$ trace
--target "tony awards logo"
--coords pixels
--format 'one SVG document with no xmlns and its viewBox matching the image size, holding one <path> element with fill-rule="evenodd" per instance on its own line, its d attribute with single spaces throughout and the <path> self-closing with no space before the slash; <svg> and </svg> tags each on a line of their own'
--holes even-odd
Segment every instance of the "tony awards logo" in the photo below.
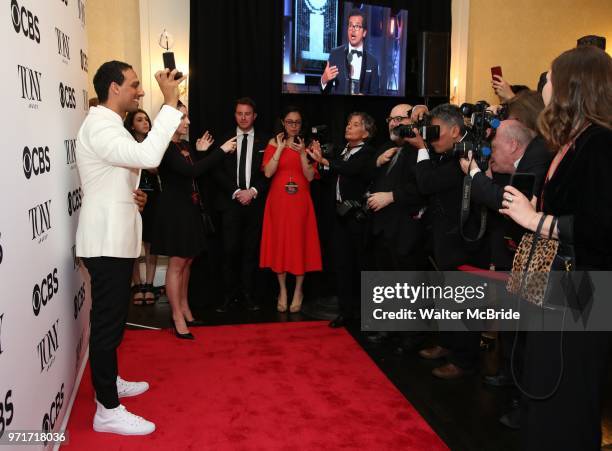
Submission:
<svg viewBox="0 0 612 451">
<path fill-rule="evenodd" d="M 174 40 L 173 36 L 164 29 L 159 38 L 158 42 L 161 48 L 166 50 L 162 55 L 164 64 L 164 68 L 172 70 L 176 68 L 174 53 L 170 50 L 174 45 Z M 175 80 L 180 78 L 184 75 L 181 72 L 177 72 L 175 76 Z"/>
<path fill-rule="evenodd" d="M 324 51 L 325 21 L 324 13 L 327 5 L 327 0 L 305 0 L 305 4 L 309 11 L 309 22 L 310 26 L 309 33 L 309 50 L 302 50 L 302 57 L 306 59 L 321 60 L 326 60 L 329 54 Z"/>
</svg>

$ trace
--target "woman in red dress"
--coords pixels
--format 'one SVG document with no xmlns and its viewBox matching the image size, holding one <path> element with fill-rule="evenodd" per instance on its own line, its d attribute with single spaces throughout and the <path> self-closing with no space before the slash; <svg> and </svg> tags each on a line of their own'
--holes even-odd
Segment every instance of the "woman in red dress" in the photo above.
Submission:
<svg viewBox="0 0 612 451">
<path fill-rule="evenodd" d="M 305 272 L 322 270 L 320 246 L 315 213 L 310 193 L 309 184 L 317 174 L 315 166 L 308 160 L 304 140 L 299 136 L 302 124 L 302 116 L 298 108 L 288 107 L 282 117 L 284 132 L 278 134 L 275 139 L 271 139 L 265 151 L 262 166 L 266 176 L 272 179 L 265 207 L 260 257 L 260 267 L 271 268 L 277 275 L 280 288 L 277 307 L 279 312 L 287 312 L 287 303 L 286 272 L 296 275 L 296 284 L 289 312 L 295 313 L 300 311 L 303 298 L 303 284 Z"/>
</svg>

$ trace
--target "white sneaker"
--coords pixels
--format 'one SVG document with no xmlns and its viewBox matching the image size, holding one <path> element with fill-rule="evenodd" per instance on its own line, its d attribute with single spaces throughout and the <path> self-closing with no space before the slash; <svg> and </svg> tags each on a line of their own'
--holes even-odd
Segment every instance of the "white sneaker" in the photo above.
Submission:
<svg viewBox="0 0 612 451">
<path fill-rule="evenodd" d="M 118 396 L 119 398 L 126 397 L 130 397 L 139 395 L 145 392 L 149 389 L 149 384 L 146 382 L 131 382 L 123 380 L 120 376 L 117 376 L 117 383 L 116 381 Z"/>
<path fill-rule="evenodd" d="M 155 431 L 155 424 L 129 412 L 122 404 L 113 409 L 107 409 L 97 401 L 97 409 L 93 423 L 93 429 L 98 432 L 106 432 L 124 435 L 146 435 Z"/>
</svg>

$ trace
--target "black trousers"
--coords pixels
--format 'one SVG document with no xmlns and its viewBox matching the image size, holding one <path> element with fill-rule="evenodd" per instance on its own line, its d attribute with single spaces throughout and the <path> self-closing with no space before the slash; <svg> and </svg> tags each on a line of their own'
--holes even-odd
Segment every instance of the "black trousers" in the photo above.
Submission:
<svg viewBox="0 0 612 451">
<path fill-rule="evenodd" d="M 258 262 L 263 216 L 263 211 L 261 203 L 253 203 L 247 206 L 239 205 L 236 200 L 236 204 L 221 212 L 223 232 L 223 247 L 224 251 L 223 262 L 225 290 L 225 296 L 233 298 L 238 297 L 242 292 L 252 296 L 257 296 L 256 278 L 258 271 Z"/>
<path fill-rule="evenodd" d="M 334 254 L 334 264 L 336 275 L 337 292 L 339 301 L 340 314 L 346 317 L 358 316 L 360 305 L 361 272 L 365 264 L 365 243 L 366 223 L 358 222 L 350 212 L 348 215 L 343 217 L 336 215 L 334 226 L 333 244 Z"/>
<path fill-rule="evenodd" d="M 526 337 L 523 376 L 523 387 L 529 394 L 542 397 L 551 393 L 562 371 L 559 388 L 550 396 L 543 400 L 537 400 L 527 397 L 523 398 L 521 417 L 521 450 L 562 450 L 599 451 L 601 444 L 601 417 L 603 394 L 606 379 L 608 362 L 612 348 L 612 332 L 527 332 Z"/>
<path fill-rule="evenodd" d="M 90 275 L 91 281 L 91 287 L 92 307 L 90 317 L 91 326 L 89 355 L 93 386 L 95 390 L 97 399 L 106 408 L 116 408 L 119 404 L 116 385 L 116 379 L 118 374 L 116 350 L 122 341 L 129 308 L 131 279 L 134 263 L 133 258 L 94 257 L 92 258 L 81 258 Z"/>
</svg>

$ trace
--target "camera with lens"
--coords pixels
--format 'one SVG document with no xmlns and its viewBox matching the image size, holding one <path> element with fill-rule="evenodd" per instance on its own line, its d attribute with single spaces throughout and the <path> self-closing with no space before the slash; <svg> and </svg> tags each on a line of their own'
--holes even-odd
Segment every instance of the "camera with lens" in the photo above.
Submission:
<svg viewBox="0 0 612 451">
<path fill-rule="evenodd" d="M 486 101 L 481 100 L 474 104 L 466 103 L 462 104 L 460 109 L 464 117 L 469 119 L 466 125 L 468 132 L 468 136 L 461 142 L 455 144 L 453 150 L 453 156 L 460 158 L 468 158 L 468 152 L 472 151 L 472 157 L 476 162 L 481 170 L 486 171 L 491 154 L 491 141 L 495 135 L 495 131 L 500 126 L 501 120 L 507 119 L 507 108 L 502 107 L 496 114 L 486 109 L 490 106 Z"/>
<path fill-rule="evenodd" d="M 401 138 L 413 138 L 416 136 L 413 130 L 415 127 L 419 133 L 425 141 L 436 141 L 439 137 L 439 126 L 435 125 L 431 125 L 431 118 L 428 114 L 424 114 L 418 121 L 408 125 L 403 124 L 396 127 L 392 130 L 392 133 Z"/>
<path fill-rule="evenodd" d="M 367 202 L 367 198 L 371 195 L 369 192 L 364 195 L 364 200 L 363 202 L 356 200 L 345 200 L 338 204 L 336 208 L 337 214 L 341 217 L 347 217 L 352 214 L 356 221 L 361 222 L 365 222 L 369 216 L 370 212 Z"/>
</svg>

